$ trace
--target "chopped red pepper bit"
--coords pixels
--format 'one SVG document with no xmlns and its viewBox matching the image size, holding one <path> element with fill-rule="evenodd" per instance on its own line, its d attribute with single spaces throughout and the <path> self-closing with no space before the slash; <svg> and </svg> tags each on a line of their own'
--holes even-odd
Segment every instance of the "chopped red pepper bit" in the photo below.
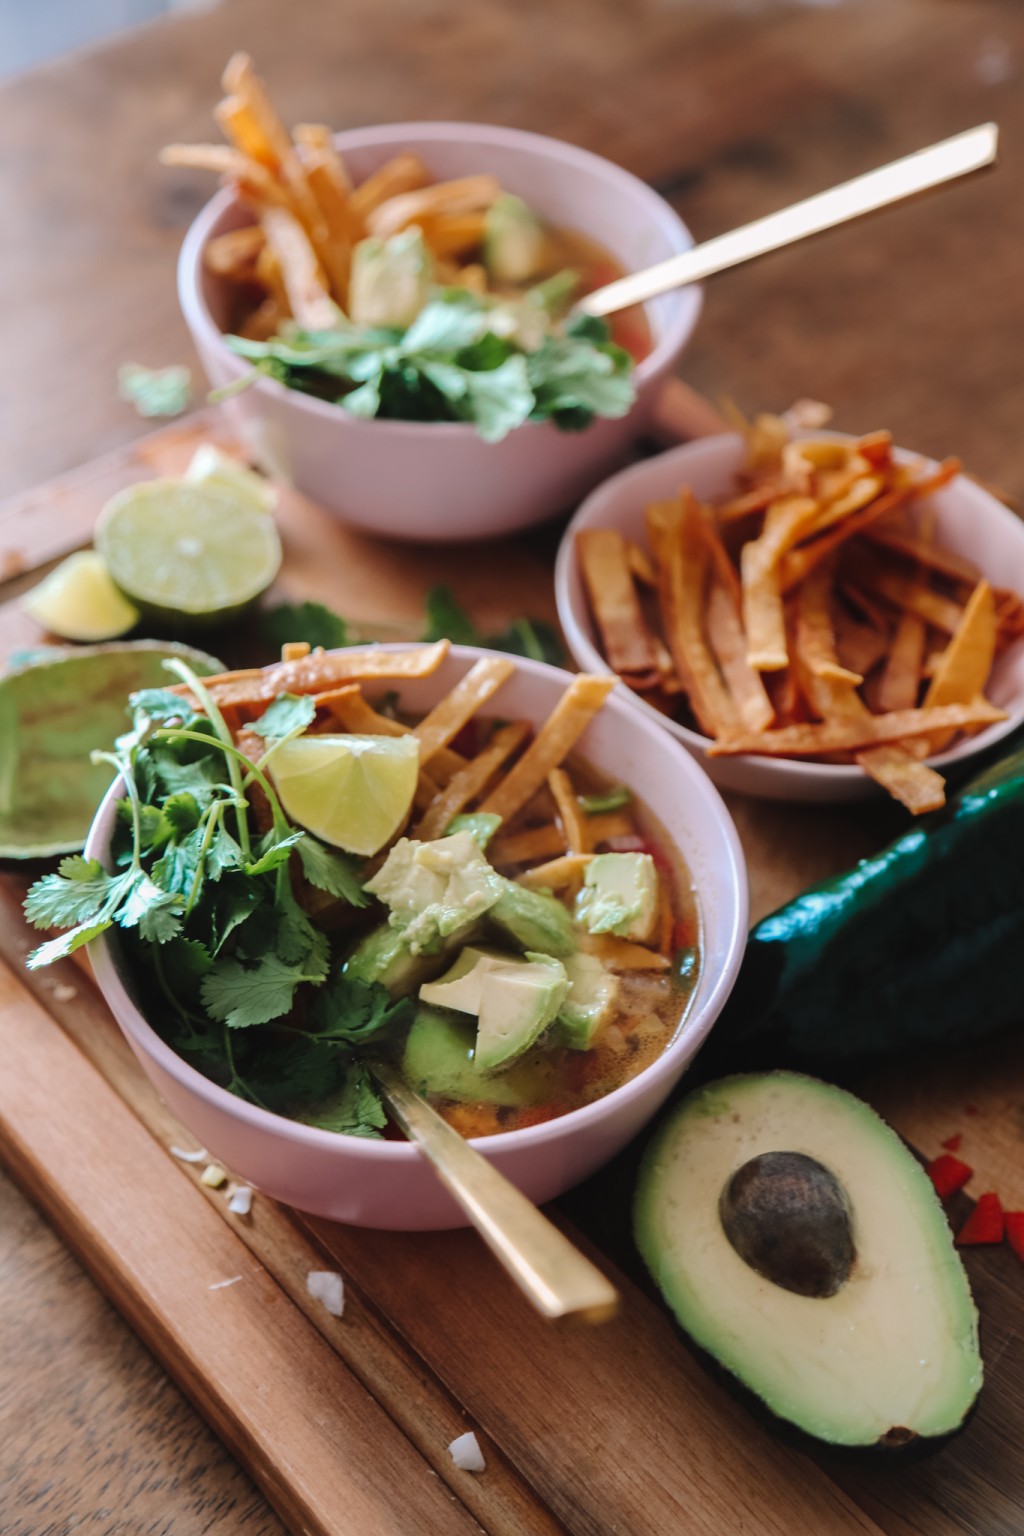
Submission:
<svg viewBox="0 0 1024 1536">
<path fill-rule="evenodd" d="M 944 1140 L 941 1144 L 942 1147 L 950 1152 L 959 1152 L 963 1139 L 962 1133 L 958 1132 Z"/>
<path fill-rule="evenodd" d="M 957 1236 L 956 1243 L 961 1246 L 999 1243 L 1003 1241 L 1005 1226 L 1004 1212 L 999 1197 L 996 1193 L 989 1192 L 979 1196 L 976 1206 Z"/>
<path fill-rule="evenodd" d="M 973 1174 L 973 1169 L 963 1161 L 949 1154 L 942 1154 L 927 1165 L 926 1170 L 940 1198 L 945 1199 L 963 1188 Z"/>
<path fill-rule="evenodd" d="M 1017 1257 L 1024 1263 L 1024 1212 L 1005 1212 L 1005 1232 L 1006 1238 Z"/>
</svg>

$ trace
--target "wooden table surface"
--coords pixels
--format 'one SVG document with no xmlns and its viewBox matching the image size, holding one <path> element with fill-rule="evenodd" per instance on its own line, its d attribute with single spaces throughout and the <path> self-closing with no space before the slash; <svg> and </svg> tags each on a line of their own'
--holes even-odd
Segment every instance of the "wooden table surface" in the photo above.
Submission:
<svg viewBox="0 0 1024 1536">
<path fill-rule="evenodd" d="M 480 118 L 553 133 L 610 156 L 657 185 L 704 237 L 980 120 L 997 119 L 1006 133 L 999 173 L 716 281 L 682 372 L 708 396 L 731 395 L 745 408 L 782 407 L 804 394 L 831 401 L 841 428 L 892 427 L 899 441 L 939 455 L 956 450 L 978 474 L 1024 498 L 1022 324 L 1024 9 L 1008 0 L 849 0 L 829 7 L 744 0 L 353 0 L 302 7 L 279 0 L 227 0 L 216 9 L 179 16 L 0 87 L 0 285 L 7 345 L 0 377 L 0 497 L 46 479 L 139 434 L 144 427 L 115 397 L 117 363 L 192 360 L 172 287 L 175 256 L 185 226 L 210 189 L 205 179 L 159 170 L 154 153 L 162 141 L 208 136 L 221 63 L 238 46 L 252 51 L 287 119 L 325 119 L 341 127 L 397 118 Z M 0 1529 L 15 1536 L 84 1531 L 263 1535 L 283 1529 L 261 1496 L 16 1189 L 0 1177 Z M 853 820 L 823 857 L 841 864 L 865 833 Z M 779 839 L 793 835 L 792 814 L 772 812 Z M 740 804 L 740 824 L 762 812 Z M 760 911 L 773 893 L 754 887 Z"/>
</svg>

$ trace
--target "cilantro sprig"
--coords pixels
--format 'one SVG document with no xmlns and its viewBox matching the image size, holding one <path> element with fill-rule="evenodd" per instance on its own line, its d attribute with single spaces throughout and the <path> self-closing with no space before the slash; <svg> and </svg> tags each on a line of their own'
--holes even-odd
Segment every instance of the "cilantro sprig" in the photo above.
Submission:
<svg viewBox="0 0 1024 1536">
<path fill-rule="evenodd" d="M 334 902 L 355 908 L 367 906 L 358 862 L 289 822 L 266 768 L 280 746 L 307 728 L 314 712 L 310 698 L 282 695 L 272 703 L 253 729 L 266 748 L 255 762 L 241 753 L 208 690 L 184 663 L 167 662 L 188 690 L 150 689 L 135 695 L 132 728 L 102 760 L 111 764 L 123 784 L 112 845 L 111 869 L 76 854 L 31 886 L 25 905 L 26 918 L 37 928 L 64 928 L 29 955 L 31 969 L 62 959 L 105 931 L 118 927 L 131 965 L 151 978 L 162 1005 L 159 1026 L 173 1048 L 228 1089 L 266 1108 L 279 1109 L 351 1134 L 377 1134 L 384 1122 L 382 1106 L 357 1052 L 388 1039 L 408 1020 L 407 1004 L 393 1004 L 384 989 L 348 980 L 336 971 L 330 937 L 311 917 L 296 895 L 295 875 Z"/>
<path fill-rule="evenodd" d="M 355 326 L 341 316 L 332 329 L 313 331 L 291 324 L 270 340 L 256 341 L 233 335 L 225 338 L 230 349 L 253 362 L 253 379 L 265 374 L 292 388 L 339 405 L 352 415 L 406 420 L 472 423 L 484 440 L 495 443 L 524 422 L 549 420 L 562 430 L 581 430 L 597 416 L 622 417 L 636 400 L 631 357 L 611 342 L 605 321 L 573 315 L 560 327 L 536 333 L 538 306 L 525 302 L 522 310 L 458 288 L 439 290 L 407 329 Z"/>
</svg>

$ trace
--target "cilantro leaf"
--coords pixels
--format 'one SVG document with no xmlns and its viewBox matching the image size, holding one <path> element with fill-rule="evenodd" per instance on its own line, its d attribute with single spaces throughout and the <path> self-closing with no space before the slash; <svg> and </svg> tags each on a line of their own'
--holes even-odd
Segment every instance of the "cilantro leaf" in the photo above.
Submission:
<svg viewBox="0 0 1024 1536">
<path fill-rule="evenodd" d="M 299 604 L 280 604 L 263 615 L 260 628 L 263 640 L 275 649 L 280 649 L 284 644 L 305 642 L 313 648 L 338 649 L 352 643 L 346 621 L 323 604 L 309 601 Z"/>
<path fill-rule="evenodd" d="M 277 697 L 259 719 L 251 724 L 249 729 L 263 738 L 282 737 L 307 726 L 315 719 L 316 707 L 312 695 L 293 695 L 285 693 Z"/>
<path fill-rule="evenodd" d="M 251 878 L 268 873 L 288 862 L 292 849 L 301 843 L 307 835 L 301 830 L 296 830 L 278 842 L 273 831 L 269 832 L 263 840 L 259 859 L 244 865 L 245 874 Z"/>
<path fill-rule="evenodd" d="M 84 922 L 37 947 L 27 958 L 26 965 L 29 969 L 39 969 L 70 955 L 111 927 L 111 919 Z"/>
<path fill-rule="evenodd" d="M 191 394 L 191 373 L 188 367 L 179 365 L 153 369 L 134 363 L 124 363 L 118 370 L 119 397 L 134 406 L 139 415 L 144 417 L 175 416 L 183 413 L 188 407 Z"/>
<path fill-rule="evenodd" d="M 343 1042 L 360 1046 L 379 1041 L 410 1022 L 415 1007 L 409 998 L 394 1000 L 380 984 L 366 984 L 339 973 L 316 996 L 309 1012 L 310 1027 L 318 1040 Z"/>
<path fill-rule="evenodd" d="M 368 1071 L 361 1063 L 354 1062 L 348 1067 L 341 1089 L 312 1112 L 301 1116 L 303 1123 L 318 1128 L 352 1136 L 377 1137 L 387 1123 L 387 1114 Z"/>
<path fill-rule="evenodd" d="M 360 877 L 360 862 L 351 856 L 328 848 L 307 831 L 296 844 L 304 876 L 311 885 L 358 908 L 365 908 L 371 900 L 363 889 Z"/>
<path fill-rule="evenodd" d="M 524 618 L 515 620 L 502 632 L 487 636 L 480 631 L 456 600 L 448 588 L 441 586 L 429 590 L 425 601 L 427 624 L 422 639 L 429 642 L 444 638 L 451 639 L 453 643 L 478 646 L 524 656 L 558 665 L 565 663 L 564 650 L 553 628 L 543 621 Z"/>
<path fill-rule="evenodd" d="M 42 877 L 29 890 L 24 905 L 25 917 L 36 928 L 73 925 L 89 920 L 96 920 L 119 902 L 130 884 L 131 876 L 108 874 L 97 859 L 87 860 L 79 854 L 61 859 L 57 873 Z"/>
<path fill-rule="evenodd" d="M 237 1029 L 270 1022 L 290 1012 L 297 987 L 303 982 L 319 978 L 305 973 L 301 965 L 288 962 L 275 953 L 269 953 L 256 961 L 247 963 L 235 957 L 220 958 L 201 981 L 201 995 L 204 1006 L 212 1017 L 226 1023 L 229 1029 Z"/>
<path fill-rule="evenodd" d="M 334 1050 L 317 1044 L 312 1037 L 299 1033 L 274 1037 L 268 1029 L 258 1029 L 240 1036 L 236 1052 L 251 1041 L 251 1048 L 239 1064 L 240 1089 L 267 1109 L 295 1113 L 302 1105 L 319 1100 L 333 1091 L 346 1061 Z"/>
<path fill-rule="evenodd" d="M 447 638 L 456 644 L 479 645 L 483 642 L 481 633 L 447 587 L 437 586 L 428 591 L 425 601 L 426 625 L 422 638 L 427 643 Z"/>
</svg>

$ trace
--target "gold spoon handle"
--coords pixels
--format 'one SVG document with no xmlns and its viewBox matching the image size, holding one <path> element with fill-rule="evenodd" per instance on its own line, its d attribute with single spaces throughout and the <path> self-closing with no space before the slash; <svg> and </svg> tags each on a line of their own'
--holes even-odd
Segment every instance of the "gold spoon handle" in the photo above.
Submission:
<svg viewBox="0 0 1024 1536">
<path fill-rule="evenodd" d="M 601 317 L 714 275 L 719 272 L 985 167 L 997 158 L 998 126 L 988 123 L 962 133 L 697 246 L 677 256 L 606 285 L 581 299 L 576 311 Z"/>
<path fill-rule="evenodd" d="M 555 1319 L 575 1314 L 590 1322 L 601 1322 L 614 1315 L 620 1298 L 611 1283 L 528 1199 L 436 1113 L 433 1108 L 409 1088 L 395 1068 L 382 1060 L 367 1063 L 398 1125 L 418 1147 L 512 1278 L 542 1315 Z"/>
</svg>

